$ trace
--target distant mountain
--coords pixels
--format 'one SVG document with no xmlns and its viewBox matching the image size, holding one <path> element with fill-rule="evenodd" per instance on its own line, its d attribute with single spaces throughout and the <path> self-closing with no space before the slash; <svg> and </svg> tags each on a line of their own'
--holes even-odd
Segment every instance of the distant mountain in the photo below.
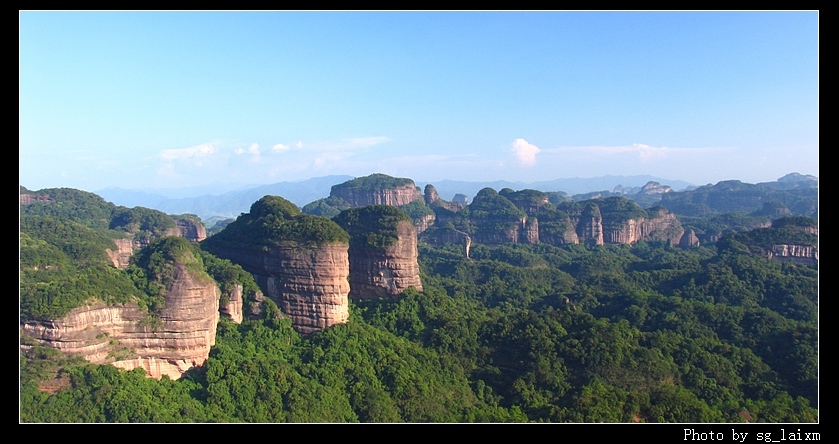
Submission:
<svg viewBox="0 0 839 444">
<path fill-rule="evenodd" d="M 436 182 L 426 182 L 418 181 L 416 185 L 423 186 L 428 183 L 432 183 L 442 198 L 449 200 L 453 198 L 455 194 L 463 194 L 471 199 L 482 189 L 488 187 L 498 190 L 509 188 L 514 190 L 533 189 L 547 192 L 554 191 L 560 191 L 572 195 L 606 190 L 611 191 L 618 187 L 642 187 L 651 181 L 670 186 L 674 190 L 683 190 L 692 185 L 686 181 L 665 179 L 647 175 L 629 176 L 614 176 L 608 175 L 594 178 L 568 178 L 526 183 L 522 182 L 495 181 L 491 182 L 471 182 L 451 180 L 444 180 Z"/>
<path fill-rule="evenodd" d="M 142 206 L 156 209 L 171 214 L 191 213 L 205 219 L 217 216 L 234 218 L 249 209 L 251 204 L 266 195 L 275 195 L 283 197 L 300 207 L 312 201 L 328 196 L 332 186 L 350 180 L 352 176 L 335 175 L 321 177 L 295 182 L 282 182 L 274 184 L 258 186 L 215 194 L 204 194 L 175 198 L 167 197 L 162 194 L 174 194 L 172 190 L 155 190 L 151 191 L 135 190 L 124 190 L 117 188 L 109 188 L 98 192 L 102 197 L 117 204 L 131 207 Z"/>
</svg>

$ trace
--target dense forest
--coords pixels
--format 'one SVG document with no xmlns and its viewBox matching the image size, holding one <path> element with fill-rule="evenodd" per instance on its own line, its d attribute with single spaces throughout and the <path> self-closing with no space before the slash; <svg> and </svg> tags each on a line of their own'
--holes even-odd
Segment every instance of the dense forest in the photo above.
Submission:
<svg viewBox="0 0 839 444">
<path fill-rule="evenodd" d="M 350 300 L 351 321 L 303 337 L 273 305 L 238 324 L 222 318 L 208 361 L 178 380 L 147 378 L 143 370 L 124 371 L 108 365 L 94 365 L 21 337 L 20 422 L 725 422 L 818 422 L 818 265 L 769 260 L 765 250 L 777 242 L 817 243 L 817 235 L 796 228 L 817 225 L 815 220 L 802 216 L 776 220 L 773 226 L 729 232 L 709 246 L 682 248 L 663 242 L 638 242 L 632 245 L 473 245 L 467 259 L 460 244 L 418 245 L 423 292 L 409 289 L 396 299 Z M 213 237 L 200 246 L 164 237 L 138 252 L 127 270 L 114 269 L 103 250 L 125 227 L 159 236 L 169 223 L 155 213 L 118 208 L 80 194 L 90 205 L 66 205 L 59 211 L 41 202 L 20 217 L 21 318 L 53 319 L 92 297 L 111 303 L 134 301 L 154 310 L 160 282 L 156 277 L 170 255 L 185 255 L 224 289 L 239 284 L 255 293 L 256 285 L 243 269 L 204 250 Z M 408 217 L 399 210 L 352 210 L 333 221 L 304 214 L 284 200 L 266 198 L 254 204 L 249 217 L 231 224 L 218 236 L 263 244 L 275 231 L 300 235 L 308 225 L 320 228 L 328 237 L 301 241 L 347 241 L 357 221 L 377 214 L 385 227 Z M 482 208 L 502 196 L 527 202 L 531 195 L 504 190 L 500 194 L 486 191 L 477 197 L 470 216 L 480 219 Z M 508 218 L 519 217 L 523 210 L 510 206 Z"/>
</svg>

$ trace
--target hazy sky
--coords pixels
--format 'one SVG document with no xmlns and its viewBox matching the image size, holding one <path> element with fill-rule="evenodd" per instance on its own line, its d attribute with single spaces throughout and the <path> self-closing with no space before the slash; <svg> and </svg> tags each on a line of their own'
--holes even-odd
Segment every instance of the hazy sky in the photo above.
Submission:
<svg viewBox="0 0 839 444">
<path fill-rule="evenodd" d="M 819 121 L 818 12 L 380 12 L 25 12 L 20 12 L 19 101 L 20 184 L 28 188 L 71 187 L 92 191 L 108 187 L 137 188 L 175 187 L 221 183 L 272 183 L 335 174 L 364 175 L 379 172 L 420 181 L 459 180 L 537 181 L 560 178 L 645 174 L 703 184 L 734 178 L 748 182 L 772 181 L 790 172 L 818 175 Z"/>
</svg>

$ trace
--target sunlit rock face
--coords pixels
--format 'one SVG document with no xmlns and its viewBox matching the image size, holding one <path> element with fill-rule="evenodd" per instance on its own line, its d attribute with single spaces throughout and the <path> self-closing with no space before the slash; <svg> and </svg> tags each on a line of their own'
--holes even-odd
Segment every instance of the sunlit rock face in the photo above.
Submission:
<svg viewBox="0 0 839 444">
<path fill-rule="evenodd" d="M 425 199 L 412 181 L 411 183 L 392 188 L 387 188 L 369 191 L 349 188 L 345 188 L 333 187 L 331 195 L 341 198 L 355 207 L 359 207 L 371 205 L 382 205 L 399 206 L 408 204 L 414 201 L 421 201 Z"/>
<path fill-rule="evenodd" d="M 383 249 L 361 248 L 350 247 L 350 297 L 367 298 L 396 297 L 409 287 L 413 287 L 419 291 L 423 290 L 419 272 L 418 258 L 417 235 L 413 225 L 408 221 L 400 221 L 397 227 L 398 239 L 391 245 Z"/>
<path fill-rule="evenodd" d="M 217 255 L 240 265 L 247 271 L 253 274 L 256 281 L 268 297 L 275 301 L 284 314 L 290 317 L 295 330 L 303 334 L 307 334 L 337 324 L 347 322 L 349 317 L 348 298 L 350 290 L 348 245 L 342 243 L 321 245 L 317 247 L 291 246 L 276 246 L 260 250 L 251 250 L 243 248 L 226 248 L 216 251 Z"/>
<path fill-rule="evenodd" d="M 40 343 L 68 353 L 76 353 L 93 363 L 105 364 L 109 363 L 121 368 L 130 369 L 141 367 L 152 377 L 159 378 L 165 375 L 177 380 L 187 369 L 203 364 L 208 357 L 210 348 L 215 342 L 216 328 L 219 317 L 219 289 L 214 281 L 192 275 L 183 264 L 174 264 L 173 279 L 164 298 L 165 306 L 156 318 L 151 318 L 147 312 L 133 303 L 110 306 L 95 304 L 76 308 L 60 319 L 48 321 L 24 321 L 21 326 L 23 333 L 34 338 Z"/>
<path fill-rule="evenodd" d="M 771 251 L 768 255 L 769 259 L 784 262 L 793 262 L 812 265 L 818 263 L 818 246 L 807 245 L 779 244 L 773 246 Z"/>
<path fill-rule="evenodd" d="M 417 232 L 408 214 L 395 207 L 384 205 L 374 205 L 345 210 L 332 219 L 349 234 L 350 297 L 367 298 L 395 297 L 401 294 L 408 288 L 413 287 L 419 291 L 423 289 L 419 276 Z"/>
</svg>

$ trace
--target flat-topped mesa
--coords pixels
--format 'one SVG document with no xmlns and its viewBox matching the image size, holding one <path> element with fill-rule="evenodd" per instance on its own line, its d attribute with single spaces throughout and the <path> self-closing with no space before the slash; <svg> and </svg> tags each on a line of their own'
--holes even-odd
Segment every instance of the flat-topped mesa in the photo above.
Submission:
<svg viewBox="0 0 839 444">
<path fill-rule="evenodd" d="M 197 243 L 202 241 L 207 238 L 205 226 L 197 218 L 179 217 L 175 217 L 176 228 L 177 230 L 177 235 L 185 238 L 191 242 Z"/>
<path fill-rule="evenodd" d="M 527 222 L 527 216 L 525 212 L 518 208 L 509 200 L 491 188 L 484 188 L 478 192 L 469 208 L 469 218 L 474 228 L 472 235 L 474 242 L 490 245 L 500 245 L 508 243 L 518 243 L 520 238 L 520 232 Z"/>
<path fill-rule="evenodd" d="M 276 302 L 285 315 L 289 316 L 295 329 L 302 334 L 308 334 L 336 324 L 348 322 L 349 266 L 349 235 L 334 222 L 325 217 L 305 215 L 291 202 L 276 196 L 265 196 L 251 206 L 250 212 L 242 215 L 219 233 L 203 241 L 202 246 L 216 256 L 230 260 L 252 274 L 265 295 Z"/>
<path fill-rule="evenodd" d="M 350 234 L 349 262 L 350 266 L 350 297 L 369 298 L 396 297 L 410 287 L 422 292 L 418 262 L 417 233 L 408 215 L 398 208 L 384 205 L 374 205 L 342 211 L 334 220 Z"/>
<path fill-rule="evenodd" d="M 331 196 L 338 197 L 349 203 L 353 207 L 361 207 L 369 205 L 382 205 L 401 206 L 416 201 L 423 201 L 423 195 L 410 178 L 397 178 L 382 174 L 373 174 L 368 176 L 358 178 L 333 186 L 331 190 Z"/>
<path fill-rule="evenodd" d="M 63 352 L 79 354 L 88 361 L 99 364 L 110 364 L 129 370 L 140 366 L 152 377 L 159 378 L 165 375 L 177 380 L 186 370 L 205 362 L 214 343 L 219 315 L 219 301 L 220 291 L 214 280 L 194 265 L 199 260 L 188 251 L 174 260 L 167 258 L 164 263 L 157 263 L 160 274 L 152 279 L 165 286 L 161 302 L 156 310 L 143 309 L 135 302 L 113 305 L 97 302 L 73 309 L 66 315 L 56 320 L 30 320 L 22 322 L 22 332 L 44 345 L 59 349 Z"/>
</svg>

